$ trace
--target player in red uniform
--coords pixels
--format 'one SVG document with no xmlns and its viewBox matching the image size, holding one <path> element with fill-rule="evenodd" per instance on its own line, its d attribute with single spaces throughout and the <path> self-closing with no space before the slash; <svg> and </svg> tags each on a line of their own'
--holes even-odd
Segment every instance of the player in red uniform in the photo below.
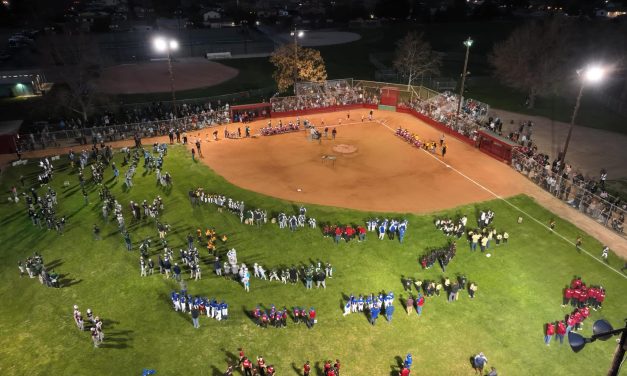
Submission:
<svg viewBox="0 0 627 376">
<path fill-rule="evenodd" d="M 335 373 L 336 376 L 340 376 L 340 372 L 341 364 L 339 359 L 336 359 L 336 360 L 333 367 L 334 367 Z"/>
<path fill-rule="evenodd" d="M 555 332 L 555 328 L 553 324 L 554 323 L 548 323 L 547 325 L 546 323 L 545 339 L 545 343 L 548 347 L 550 344 L 550 342 Z"/>
<path fill-rule="evenodd" d="M 602 304 L 605 298 L 605 290 L 602 288 L 601 287 L 596 297 L 596 301 L 595 310 L 600 309 L 602 308 Z"/>
<path fill-rule="evenodd" d="M 578 303 L 580 295 L 581 295 L 581 290 L 579 289 L 573 289 L 572 298 L 571 303 L 572 301 L 572 305 L 576 307 Z"/>
<path fill-rule="evenodd" d="M 303 366 L 303 376 L 310 376 L 311 368 L 310 363 L 311 362 L 307 361 L 306 362 Z"/>
<path fill-rule="evenodd" d="M 331 362 L 332 361 L 328 360 L 324 362 L 324 367 L 323 371 L 326 376 L 331 368 Z"/>
<path fill-rule="evenodd" d="M 588 292 L 586 288 L 584 287 L 582 287 L 580 291 L 580 293 L 578 297 L 578 306 L 579 308 L 583 308 L 588 298 Z"/>
<path fill-rule="evenodd" d="M 563 321 L 559 321 L 557 324 L 556 335 L 556 340 L 560 340 L 560 344 L 563 344 L 564 337 L 566 333 L 566 327 Z"/>
<path fill-rule="evenodd" d="M 244 375 L 247 376 L 251 376 L 253 375 L 252 370 L 252 362 L 246 357 L 244 357 L 244 359 L 242 363 L 242 366 L 244 371 Z"/>
<path fill-rule="evenodd" d="M 275 375 L 275 367 L 272 365 L 268 365 L 266 369 L 266 376 L 271 376 Z"/>
<path fill-rule="evenodd" d="M 309 315 L 308 326 L 309 329 L 313 328 L 313 327 L 316 322 L 316 312 L 314 308 L 315 307 L 311 307 L 309 311 Z"/>
<path fill-rule="evenodd" d="M 573 291 L 571 288 L 567 287 L 564 289 L 563 302 L 563 303 L 561 307 L 564 307 L 569 304 L 570 301 L 573 295 Z"/>
<path fill-rule="evenodd" d="M 567 320 L 567 324 L 566 333 L 570 332 L 576 325 L 576 321 L 574 315 L 575 314 L 570 314 Z"/>
<path fill-rule="evenodd" d="M 259 375 L 264 376 L 265 376 L 266 369 L 267 367 L 265 361 L 262 356 L 258 356 L 257 359 L 257 365 L 259 373 Z"/>
<path fill-rule="evenodd" d="M 246 357 L 245 356 L 244 350 L 243 348 L 239 348 L 239 358 L 238 367 L 241 367 L 243 362 Z M 243 371 L 243 368 L 242 369 Z"/>
</svg>

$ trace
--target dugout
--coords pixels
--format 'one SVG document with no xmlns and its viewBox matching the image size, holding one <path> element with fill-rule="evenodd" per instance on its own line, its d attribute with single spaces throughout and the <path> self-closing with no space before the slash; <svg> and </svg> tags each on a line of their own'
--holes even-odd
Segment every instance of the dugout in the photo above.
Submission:
<svg viewBox="0 0 627 376">
<path fill-rule="evenodd" d="M 396 108 L 398 103 L 399 93 L 399 89 L 395 87 L 385 86 L 386 87 L 381 87 L 380 92 L 380 96 L 379 105 L 386 107 L 392 107 Z"/>
<path fill-rule="evenodd" d="M 230 118 L 234 123 L 241 122 L 248 122 L 263 118 L 267 118 L 270 117 L 271 111 L 271 103 L 254 103 L 256 104 L 251 104 L 230 106 L 229 110 L 230 112 Z"/>
<path fill-rule="evenodd" d="M 511 163 L 512 154 L 514 150 L 520 147 L 520 145 L 512 141 L 493 132 L 485 130 L 480 130 L 478 133 L 477 145 L 480 150 L 508 164 Z"/>
<path fill-rule="evenodd" d="M 18 133 L 23 121 L 21 120 L 11 120 L 9 121 L 0 121 L 0 154 L 9 154 L 17 152 Z"/>
</svg>

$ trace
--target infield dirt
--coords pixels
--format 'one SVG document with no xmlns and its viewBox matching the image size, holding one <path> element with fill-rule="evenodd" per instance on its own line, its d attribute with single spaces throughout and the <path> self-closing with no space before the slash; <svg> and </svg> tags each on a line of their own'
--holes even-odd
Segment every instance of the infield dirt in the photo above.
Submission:
<svg viewBox="0 0 627 376">
<path fill-rule="evenodd" d="M 439 141 L 441 133 L 409 115 L 385 111 L 375 111 L 374 122 L 361 122 L 361 115 L 367 115 L 367 110 L 350 111 L 351 120 L 347 120 L 346 112 L 336 112 L 304 117 L 320 128 L 323 119 L 329 128 L 329 138 L 321 141 L 310 141 L 304 131 L 272 136 L 235 139 L 223 139 L 225 125 L 189 133 L 190 145 L 197 138 L 201 138 L 203 156 L 200 160 L 233 184 L 267 195 L 303 203 L 311 203 L 370 211 L 427 213 L 473 203 L 480 207 L 482 201 L 522 194 L 528 195 L 556 215 L 571 222 L 609 247 L 623 259 L 627 259 L 627 240 L 554 197 L 505 164 L 452 137 L 446 136 L 447 151 L 446 157 L 428 152 L 411 146 L 394 134 L 393 130 L 400 126 L 409 129 L 425 140 Z M 66 153 L 69 148 L 39 150 L 25 153 L 24 159 Z M 332 151 L 336 144 L 356 145 L 357 152 L 342 156 Z M 266 125 L 268 120 L 260 120 L 249 124 L 253 136 Z M 114 147 L 131 146 L 133 140 L 109 143 Z M 144 140 L 144 144 L 167 141 L 167 136 Z M 232 132 L 241 126 L 243 135 L 245 124 L 230 124 L 225 127 Z M 335 163 L 322 160 L 323 155 L 332 155 L 336 157 Z M 331 140 L 330 133 L 335 125 L 338 132 L 335 140 Z M 218 130 L 219 141 L 212 141 L 211 132 Z M 297 118 L 283 118 L 284 123 Z M 548 217 L 537 219 L 548 223 Z M 277 125 L 279 119 L 273 119 L 273 125 Z"/>
</svg>

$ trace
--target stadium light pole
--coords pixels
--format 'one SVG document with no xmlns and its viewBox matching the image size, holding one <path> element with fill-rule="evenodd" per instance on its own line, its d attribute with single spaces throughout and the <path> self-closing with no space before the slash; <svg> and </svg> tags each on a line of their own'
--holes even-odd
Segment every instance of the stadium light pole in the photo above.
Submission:
<svg viewBox="0 0 627 376">
<path fill-rule="evenodd" d="M 572 115 L 570 124 L 564 147 L 560 159 L 560 170 L 564 170 L 565 166 L 566 154 L 568 150 L 569 144 L 577 115 L 579 110 L 584 88 L 587 83 L 596 84 L 602 81 L 605 77 L 607 73 L 607 69 L 601 66 L 593 65 L 577 71 L 577 73 L 581 81 L 580 87 Z"/>
<path fill-rule="evenodd" d="M 614 353 L 613 359 L 607 374 L 609 376 L 617 376 L 619 373 L 621 365 L 627 349 L 627 318 L 626 321 L 626 327 L 614 330 L 612 326 L 608 321 L 602 319 L 596 321 L 593 326 L 593 336 L 589 338 L 586 338 L 577 333 L 569 332 L 568 337 L 569 344 L 572 350 L 576 353 L 582 350 L 586 344 L 596 341 L 598 339 L 605 341 L 618 334 L 621 334 L 618 344 Z"/>
<path fill-rule="evenodd" d="M 469 36 L 463 43 L 466 49 L 463 72 L 462 73 L 462 78 L 458 103 L 456 114 L 456 121 L 455 125 L 458 126 L 460 113 L 462 104 L 462 100 L 464 91 L 465 81 L 467 73 L 467 68 L 469 56 L 469 51 L 474 42 Z"/>
<path fill-rule="evenodd" d="M 179 44 L 177 40 L 173 39 L 169 39 L 162 37 L 158 37 L 153 40 L 153 46 L 156 51 L 160 53 L 167 53 L 168 69 L 169 74 L 170 78 L 170 83 L 172 99 L 172 106 L 174 115 L 176 116 L 176 104 L 175 85 L 175 81 L 173 69 L 171 56 L 172 52 L 178 50 Z"/>
<path fill-rule="evenodd" d="M 291 35 L 294 39 L 294 48 L 295 52 L 294 57 L 295 58 L 294 63 L 294 93 L 296 96 L 296 83 L 298 79 L 298 44 L 297 42 L 298 38 L 302 38 L 305 34 L 303 30 L 297 30 L 295 27 L 294 30 L 290 32 L 290 37 Z"/>
</svg>

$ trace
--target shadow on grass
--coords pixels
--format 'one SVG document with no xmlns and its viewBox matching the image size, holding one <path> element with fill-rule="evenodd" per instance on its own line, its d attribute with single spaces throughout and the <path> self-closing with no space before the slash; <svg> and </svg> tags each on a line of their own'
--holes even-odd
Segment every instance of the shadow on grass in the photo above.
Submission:
<svg viewBox="0 0 627 376">
<path fill-rule="evenodd" d="M 247 310 L 245 306 L 242 306 L 242 312 L 244 313 L 245 317 L 249 319 L 250 321 L 256 325 L 258 325 L 258 323 L 256 319 L 254 318 L 253 313 L 249 310 Z M 261 306 L 260 307 L 260 309 L 263 309 Z"/>
<path fill-rule="evenodd" d="M 76 285 L 82 282 L 83 281 L 82 279 L 78 279 L 78 280 L 67 278 L 63 278 L 68 274 L 63 274 L 60 279 L 59 282 L 59 286 L 63 288 L 70 287 L 74 285 Z"/>
<path fill-rule="evenodd" d="M 222 349 L 226 357 L 225 359 L 225 363 L 234 365 L 238 364 L 239 360 L 238 356 L 235 355 L 235 354 L 228 350 Z"/>
<path fill-rule="evenodd" d="M 45 264 L 45 267 L 50 270 L 58 267 L 62 265 L 63 265 L 63 261 L 61 259 L 57 259 Z"/>
<path fill-rule="evenodd" d="M 293 361 L 291 364 L 291 367 L 295 374 L 296 374 L 300 375 L 301 373 L 301 368 L 299 368 Z"/>
<path fill-rule="evenodd" d="M 211 375 L 214 376 L 223 376 L 225 373 L 221 371 L 214 365 L 212 365 L 211 368 Z"/>
<path fill-rule="evenodd" d="M 17 212 L 5 218 L 1 221 L 0 220 L 0 225 L 5 225 L 16 220 L 17 219 L 22 215 L 24 215 L 20 212 Z"/>
<path fill-rule="evenodd" d="M 132 334 L 135 331 L 129 330 L 113 330 L 105 334 L 104 342 L 100 346 L 100 348 L 121 349 L 131 348 L 128 342 L 132 341 Z"/>
</svg>

